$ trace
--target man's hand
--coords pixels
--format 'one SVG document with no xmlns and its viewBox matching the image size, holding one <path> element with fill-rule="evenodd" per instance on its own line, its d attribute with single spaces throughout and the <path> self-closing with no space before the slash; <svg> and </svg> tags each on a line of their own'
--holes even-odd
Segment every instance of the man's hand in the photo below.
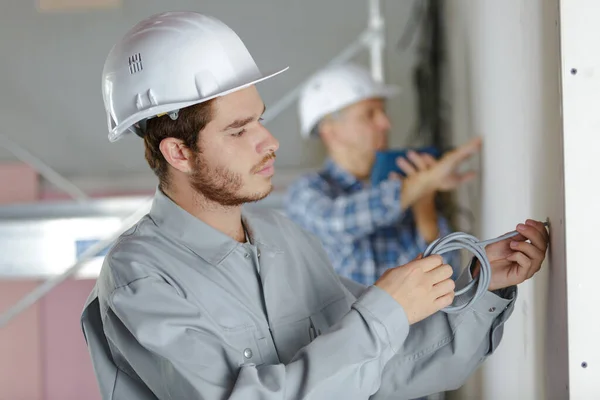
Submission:
<svg viewBox="0 0 600 400">
<path fill-rule="evenodd" d="M 438 215 L 435 203 L 436 190 L 431 192 L 426 193 L 411 206 L 414 214 L 416 228 L 427 244 L 439 237 L 438 219 Z M 404 180 L 426 171 L 434 167 L 437 162 L 434 157 L 426 153 L 420 154 L 411 150 L 407 154 L 408 161 L 400 156 L 396 161 L 399 168 L 406 174 L 406 178 L 402 178 L 398 173 L 390 177 L 393 179 Z"/>
<path fill-rule="evenodd" d="M 408 178 L 413 177 L 418 174 L 427 171 L 436 165 L 437 161 L 430 154 L 424 153 L 421 154 L 414 151 L 409 151 L 407 154 L 408 161 L 403 157 L 399 157 L 396 161 L 397 165 L 405 174 L 407 178 L 402 178 L 400 174 L 394 173 L 391 177 L 403 181 Z M 423 200 L 423 204 L 431 204 L 435 198 L 436 190 L 428 193 L 424 193 L 423 197 L 418 200 Z"/>
<path fill-rule="evenodd" d="M 442 257 L 438 255 L 433 255 L 426 258 L 419 258 L 405 265 L 394 268 L 388 269 L 375 284 L 375 285 L 390 294 L 403 308 L 411 325 L 426 318 L 445 307 L 450 305 L 453 301 L 455 284 L 451 277 L 453 273 L 452 267 L 443 263 Z"/>
<path fill-rule="evenodd" d="M 476 176 L 474 172 L 459 173 L 458 170 L 462 163 L 479 151 L 481 144 L 481 138 L 476 138 L 467 143 L 446 154 L 438 161 L 431 158 L 432 164 L 424 169 L 416 167 L 406 160 L 402 159 L 398 160 L 398 165 L 407 173 L 407 177 L 403 181 L 401 196 L 401 205 L 402 209 L 406 209 L 410 207 L 423 197 L 439 191 L 449 191 L 454 189 L 461 184 L 473 179 Z M 429 155 L 421 155 L 420 159 L 428 160 Z"/>
<path fill-rule="evenodd" d="M 520 235 L 491 244 L 486 247 L 486 253 L 491 265 L 491 280 L 489 290 L 495 290 L 519 284 L 530 278 L 539 271 L 544 260 L 549 240 L 549 236 L 544 224 L 538 221 L 528 220 L 524 224 L 520 224 L 516 227 Z M 473 270 L 473 276 L 478 275 L 478 266 Z"/>
</svg>

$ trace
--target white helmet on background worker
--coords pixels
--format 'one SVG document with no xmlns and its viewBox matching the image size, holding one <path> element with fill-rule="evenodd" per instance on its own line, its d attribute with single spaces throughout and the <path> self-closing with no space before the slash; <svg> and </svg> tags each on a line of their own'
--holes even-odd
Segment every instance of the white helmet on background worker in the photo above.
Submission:
<svg viewBox="0 0 600 400">
<path fill-rule="evenodd" d="M 316 136 L 318 125 L 323 118 L 328 115 L 360 101 L 372 98 L 392 98 L 400 92 L 400 87 L 393 85 L 385 85 L 374 80 L 368 70 L 355 64 L 349 63 L 326 68 L 314 75 L 302 89 L 299 100 L 299 114 L 301 129 L 301 135 L 305 138 Z"/>
<path fill-rule="evenodd" d="M 247 87 L 283 72 L 287 67 L 263 75 L 245 45 L 234 31 L 218 19 L 193 12 L 169 12 L 152 16 L 138 23 L 112 48 L 106 60 L 102 75 L 103 98 L 108 120 L 109 133 L 108 137 L 111 142 L 118 140 L 128 131 L 143 136 L 141 127 L 147 119 L 166 114 L 175 119 L 179 110 Z"/>
</svg>

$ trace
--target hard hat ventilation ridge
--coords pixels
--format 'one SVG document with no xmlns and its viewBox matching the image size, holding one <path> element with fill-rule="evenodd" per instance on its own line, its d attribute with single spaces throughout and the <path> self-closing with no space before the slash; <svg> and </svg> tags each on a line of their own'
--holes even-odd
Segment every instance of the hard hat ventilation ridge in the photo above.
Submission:
<svg viewBox="0 0 600 400">
<path fill-rule="evenodd" d="M 142 58 L 140 53 L 138 53 L 134 55 L 129 57 L 129 66 L 130 74 L 134 74 L 143 70 Z"/>
</svg>

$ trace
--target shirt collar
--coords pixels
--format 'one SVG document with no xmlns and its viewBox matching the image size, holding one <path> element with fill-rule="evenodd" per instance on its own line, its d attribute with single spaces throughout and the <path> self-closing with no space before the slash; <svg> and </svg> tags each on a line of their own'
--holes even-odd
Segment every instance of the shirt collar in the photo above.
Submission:
<svg viewBox="0 0 600 400">
<path fill-rule="evenodd" d="M 161 231 L 176 240 L 213 266 L 217 266 L 232 252 L 238 247 L 243 245 L 231 237 L 212 227 L 183 209 L 157 188 L 149 215 L 154 222 Z M 277 247 L 264 242 L 271 242 L 272 236 L 262 234 L 270 231 L 263 225 L 259 217 L 254 218 L 251 212 L 243 209 L 242 217 L 252 243 L 260 243 L 275 251 L 279 251 Z"/>
<path fill-rule="evenodd" d="M 338 165 L 329 157 L 325 162 L 323 172 L 327 175 L 341 187 L 345 190 L 358 190 L 363 188 L 363 183 L 359 180 L 353 175 Z"/>
</svg>

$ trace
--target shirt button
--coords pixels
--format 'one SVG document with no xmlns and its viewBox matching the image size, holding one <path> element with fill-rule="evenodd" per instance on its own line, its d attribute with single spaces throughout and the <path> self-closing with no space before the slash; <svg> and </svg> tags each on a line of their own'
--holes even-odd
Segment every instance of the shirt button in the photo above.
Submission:
<svg viewBox="0 0 600 400">
<path fill-rule="evenodd" d="M 251 349 L 250 348 L 246 348 L 243 353 L 245 358 L 249 359 L 251 358 L 253 354 Z"/>
<path fill-rule="evenodd" d="M 250 256 L 250 254 L 249 253 L 245 253 L 244 256 L 244 258 L 249 258 Z"/>
<path fill-rule="evenodd" d="M 491 307 L 489 310 L 490 313 L 492 313 L 496 311 L 496 307 Z"/>
<path fill-rule="evenodd" d="M 257 257 L 260 258 L 261 254 L 259 248 L 257 251 Z"/>
</svg>

